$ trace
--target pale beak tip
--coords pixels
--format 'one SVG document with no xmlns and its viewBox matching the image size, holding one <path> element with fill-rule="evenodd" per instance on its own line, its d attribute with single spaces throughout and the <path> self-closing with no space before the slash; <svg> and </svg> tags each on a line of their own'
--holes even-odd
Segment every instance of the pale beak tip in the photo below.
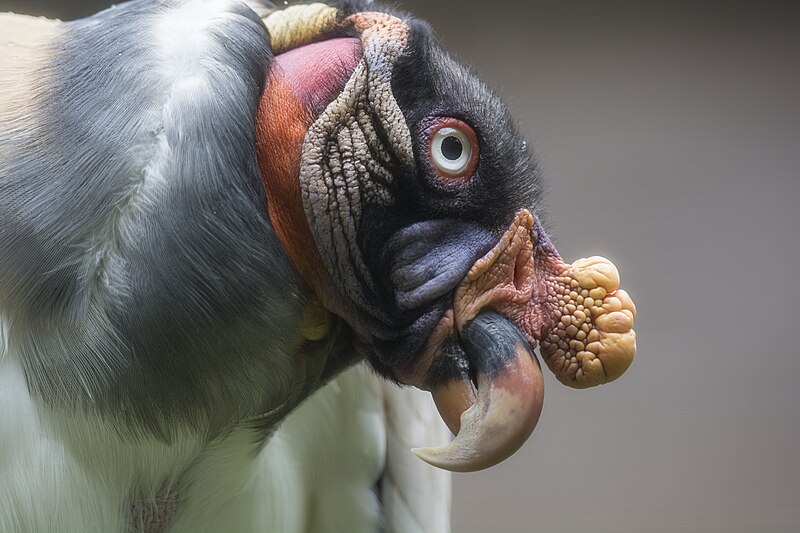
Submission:
<svg viewBox="0 0 800 533">
<path fill-rule="evenodd" d="M 452 449 L 451 444 L 437 447 L 424 447 L 412 448 L 411 451 L 420 459 L 434 467 L 454 472 L 470 472 L 489 468 L 490 464 L 482 464 L 467 460 L 459 460 L 452 456 Z"/>
<path fill-rule="evenodd" d="M 435 459 L 435 453 L 432 451 L 436 448 L 424 447 L 417 447 L 410 450 L 413 453 L 420 459 L 433 466 L 437 466 Z"/>
</svg>

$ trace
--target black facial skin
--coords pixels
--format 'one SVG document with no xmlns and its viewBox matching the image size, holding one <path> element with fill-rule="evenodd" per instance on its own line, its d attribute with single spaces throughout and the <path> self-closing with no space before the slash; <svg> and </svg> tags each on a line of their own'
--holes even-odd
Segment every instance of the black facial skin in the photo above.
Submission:
<svg viewBox="0 0 800 533">
<path fill-rule="evenodd" d="M 389 207 L 365 206 L 360 233 L 360 244 L 366 263 L 380 284 L 381 293 L 376 296 L 377 304 L 392 321 L 374 329 L 372 364 L 386 377 L 396 380 L 396 370 L 411 370 L 432 329 L 452 303 L 453 291 L 474 263 L 495 245 L 515 214 L 523 207 L 537 213 L 541 195 L 540 176 L 535 160 L 515 126 L 509 110 L 491 90 L 472 73 L 442 50 L 426 23 L 404 17 L 411 30 L 407 52 L 395 65 L 392 83 L 393 93 L 405 117 L 414 141 L 415 170 L 394 166 L 396 204 Z M 474 129 L 480 145 L 480 160 L 472 178 L 463 183 L 443 182 L 430 161 L 427 131 L 439 117 L 453 117 L 464 121 Z"/>
</svg>

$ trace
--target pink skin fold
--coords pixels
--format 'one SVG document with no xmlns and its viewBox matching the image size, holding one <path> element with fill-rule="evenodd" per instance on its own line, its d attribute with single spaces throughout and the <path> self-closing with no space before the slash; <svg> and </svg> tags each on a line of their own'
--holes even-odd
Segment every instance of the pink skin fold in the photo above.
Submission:
<svg viewBox="0 0 800 533">
<path fill-rule="evenodd" d="M 293 87 L 296 96 L 308 106 L 310 110 L 318 112 L 338 95 L 343 85 L 349 78 L 362 56 L 361 40 L 354 38 L 334 38 L 292 49 L 276 56 L 274 67 L 279 75 Z"/>
</svg>

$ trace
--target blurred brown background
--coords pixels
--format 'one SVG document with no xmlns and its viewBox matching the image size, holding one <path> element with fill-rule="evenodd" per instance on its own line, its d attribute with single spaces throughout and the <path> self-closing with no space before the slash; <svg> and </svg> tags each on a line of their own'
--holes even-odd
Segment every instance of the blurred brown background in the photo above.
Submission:
<svg viewBox="0 0 800 533">
<path fill-rule="evenodd" d="M 535 435 L 518 455 L 488 472 L 455 476 L 454 531 L 460 533 L 513 532 L 800 532 L 800 275 L 800 6 L 795 2 L 564 0 L 504 2 L 406 0 L 402 5 L 432 22 L 448 48 L 477 68 L 510 102 L 549 176 L 551 229 L 565 259 L 600 254 L 613 258 L 638 307 L 639 354 L 628 374 L 610 386 L 584 391 L 567 390 L 548 374 L 545 408 Z M 0 1 L 0 9 L 70 18 L 91 11 L 107 2 Z"/>
</svg>

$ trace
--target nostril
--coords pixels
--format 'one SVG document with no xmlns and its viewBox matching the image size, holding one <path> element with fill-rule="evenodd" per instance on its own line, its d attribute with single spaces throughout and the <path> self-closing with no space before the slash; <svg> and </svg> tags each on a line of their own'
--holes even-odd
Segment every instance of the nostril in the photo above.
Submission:
<svg viewBox="0 0 800 533">
<path fill-rule="evenodd" d="M 522 292 L 525 288 L 528 280 L 526 264 L 529 259 L 524 252 L 518 254 L 515 261 L 513 278 L 515 289 Z"/>
</svg>

